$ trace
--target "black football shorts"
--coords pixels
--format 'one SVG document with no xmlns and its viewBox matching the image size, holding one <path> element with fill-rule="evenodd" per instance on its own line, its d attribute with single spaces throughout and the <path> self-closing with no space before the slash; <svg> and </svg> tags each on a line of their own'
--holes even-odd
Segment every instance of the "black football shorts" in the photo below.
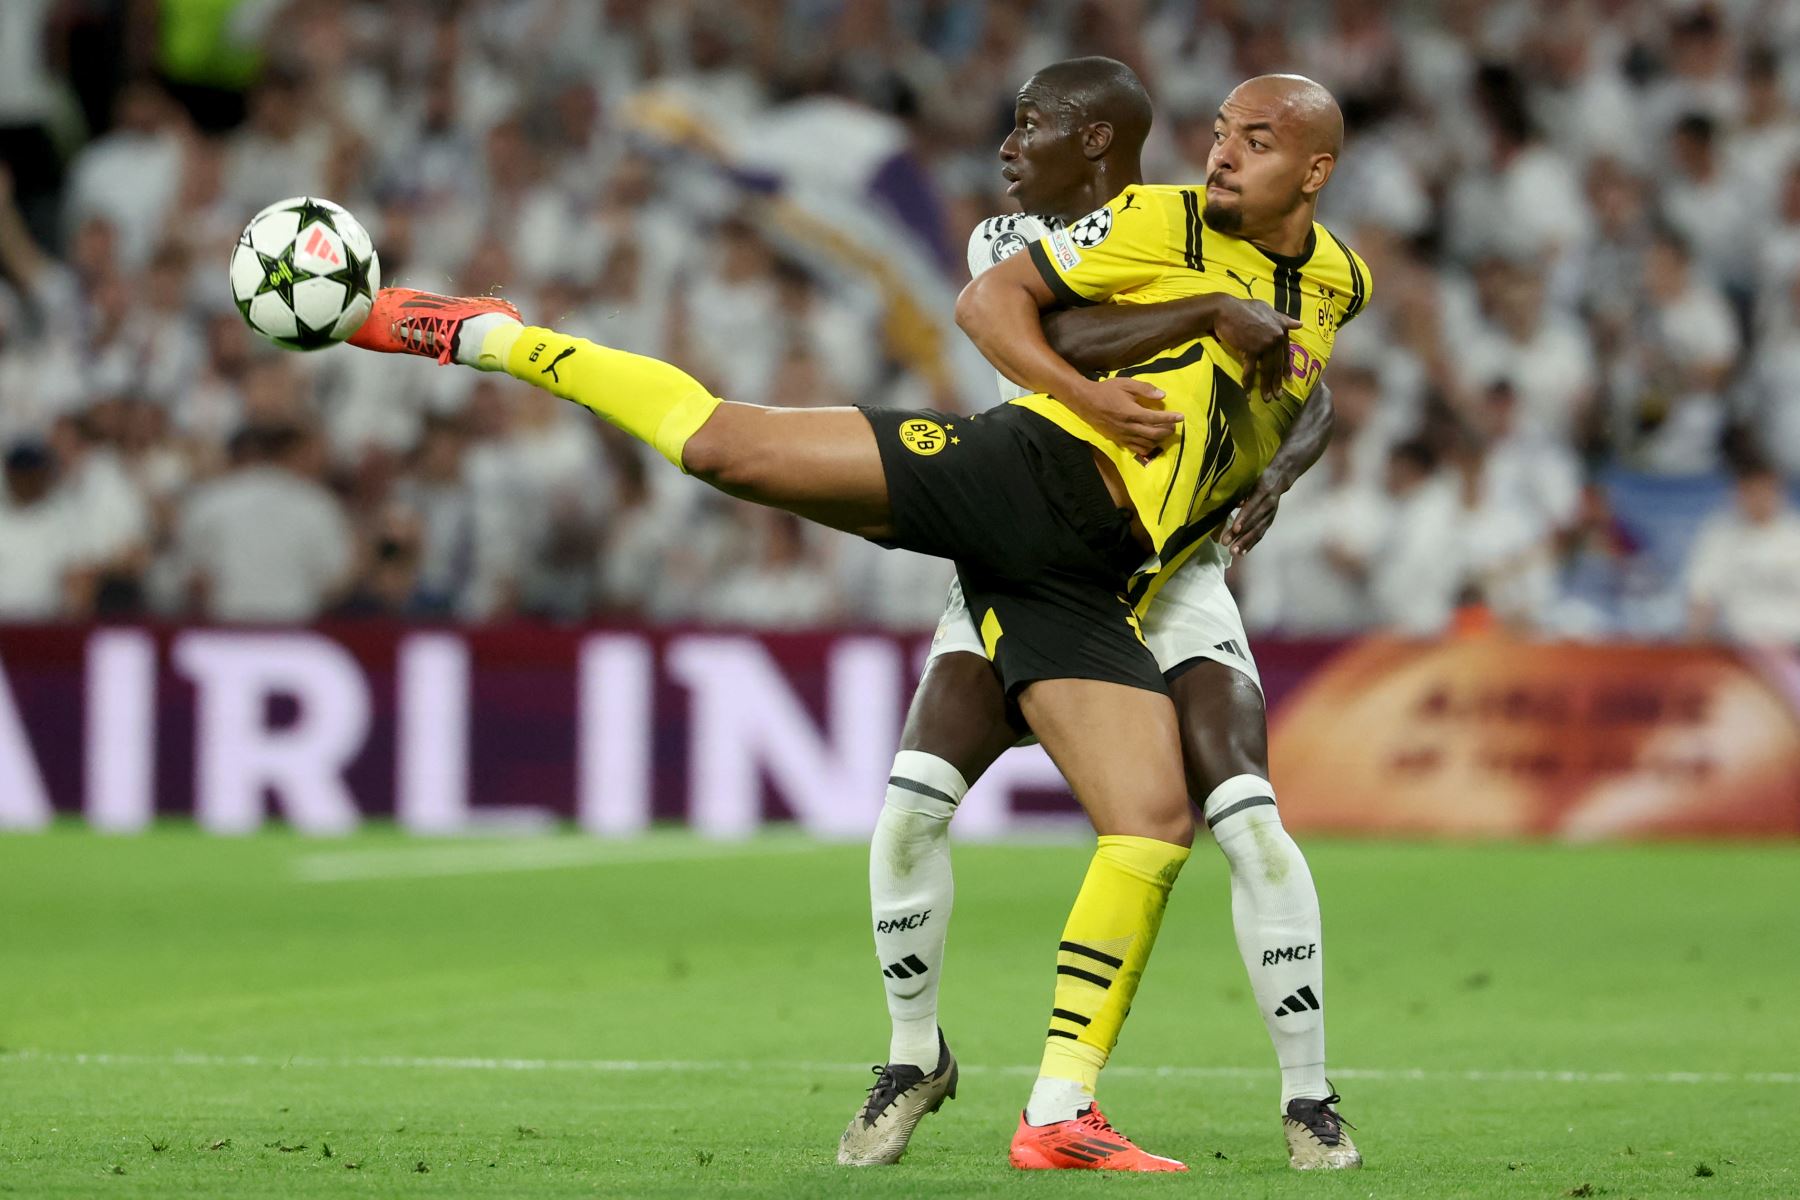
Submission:
<svg viewBox="0 0 1800 1200">
<path fill-rule="evenodd" d="M 1063 678 L 1097 679 L 1162 692 L 1166 687 L 1126 594 L 1127 581 L 1146 555 L 1132 534 L 1130 511 L 1116 507 L 1085 443 L 1029 409 L 1006 403 L 979 415 L 863 407 L 875 432 L 890 496 L 894 535 L 883 544 L 954 560 L 970 612 L 1010 699 L 1032 681 Z"/>
</svg>

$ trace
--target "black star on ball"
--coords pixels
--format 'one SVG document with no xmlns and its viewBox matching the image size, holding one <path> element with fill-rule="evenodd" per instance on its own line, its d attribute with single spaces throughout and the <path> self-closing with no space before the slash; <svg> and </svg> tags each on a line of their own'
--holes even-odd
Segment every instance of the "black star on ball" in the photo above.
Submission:
<svg viewBox="0 0 1800 1200">
<path fill-rule="evenodd" d="M 334 232 L 339 232 L 335 220 L 335 210 L 323 205 L 311 197 L 304 197 L 300 203 L 282 211 L 291 211 L 300 215 L 298 228 L 305 229 L 309 223 L 318 222 Z"/>
<path fill-rule="evenodd" d="M 342 268 L 322 277 L 330 280 L 344 284 L 350 297 L 370 294 L 370 274 L 373 258 L 359 258 L 346 242 L 344 248 L 345 264 Z"/>
</svg>

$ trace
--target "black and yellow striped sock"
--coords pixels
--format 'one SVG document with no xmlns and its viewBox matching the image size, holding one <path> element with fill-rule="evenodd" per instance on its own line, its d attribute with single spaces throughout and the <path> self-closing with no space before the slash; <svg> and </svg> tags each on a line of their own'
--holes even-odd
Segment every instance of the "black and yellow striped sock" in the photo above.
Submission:
<svg viewBox="0 0 1800 1200">
<path fill-rule="evenodd" d="M 1042 1077 L 1075 1081 L 1091 1095 L 1100 1071 L 1116 1043 L 1156 937 L 1171 888 L 1190 852 L 1186 847 L 1149 838 L 1115 835 L 1102 836 L 1064 930 L 1057 956 L 1055 1000 L 1040 1071 Z"/>
</svg>

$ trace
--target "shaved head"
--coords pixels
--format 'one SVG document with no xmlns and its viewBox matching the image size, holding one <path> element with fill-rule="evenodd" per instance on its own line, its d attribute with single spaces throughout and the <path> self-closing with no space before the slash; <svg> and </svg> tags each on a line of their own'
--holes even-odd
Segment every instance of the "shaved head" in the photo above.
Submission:
<svg viewBox="0 0 1800 1200">
<path fill-rule="evenodd" d="M 1262 244 L 1305 245 L 1319 193 L 1330 177 L 1343 145 L 1344 127 L 1341 110 L 1331 92 L 1313 80 L 1292 74 L 1268 74 L 1246 80 L 1223 101 L 1214 122 L 1214 144 L 1207 166 L 1207 201 L 1203 216 L 1208 227 Z"/>
<path fill-rule="evenodd" d="M 1311 153 L 1341 155 L 1344 132 L 1344 121 L 1339 105 L 1328 89 L 1310 78 L 1292 74 L 1266 74 L 1246 81 L 1233 90 L 1225 103 L 1266 113 L 1293 133 Z"/>
<path fill-rule="evenodd" d="M 1058 118 L 1066 130 L 1093 123 L 1109 123 L 1118 147 L 1135 155 L 1139 153 L 1152 123 L 1152 106 L 1146 89 L 1134 71 L 1121 61 L 1101 56 L 1089 56 L 1057 62 L 1039 71 L 1020 89 L 1019 98 Z"/>
</svg>

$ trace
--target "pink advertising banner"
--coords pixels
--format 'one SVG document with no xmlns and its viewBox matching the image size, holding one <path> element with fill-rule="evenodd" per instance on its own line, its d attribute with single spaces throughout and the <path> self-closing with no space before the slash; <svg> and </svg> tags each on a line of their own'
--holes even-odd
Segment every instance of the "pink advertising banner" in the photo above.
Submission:
<svg viewBox="0 0 1800 1200">
<path fill-rule="evenodd" d="M 0 627 L 0 829 L 39 829 L 61 813 L 117 833 L 141 829 L 157 816 L 187 816 L 214 833 L 245 833 L 278 821 L 310 834 L 346 834 L 368 819 L 391 819 L 420 834 L 575 824 L 597 835 L 628 836 L 655 821 L 682 821 L 713 837 L 745 836 L 772 820 L 793 820 L 818 837 L 864 838 L 878 811 L 902 718 L 926 648 L 925 639 L 844 630 L 789 634 L 526 626 L 474 629 L 352 624 L 314 629 Z M 1263 643 L 1255 647 L 1270 701 L 1275 789 L 1292 828 L 1362 833 L 1587 838 L 1675 835 L 1794 835 L 1800 828 L 1800 668 L 1791 654 L 1745 655 L 1709 648 L 1527 645 L 1477 639 L 1430 643 Z M 956 825 L 964 837 L 995 837 L 1050 822 L 1079 822 L 1079 811 L 1039 749 L 1010 752 L 966 799 Z"/>
</svg>

